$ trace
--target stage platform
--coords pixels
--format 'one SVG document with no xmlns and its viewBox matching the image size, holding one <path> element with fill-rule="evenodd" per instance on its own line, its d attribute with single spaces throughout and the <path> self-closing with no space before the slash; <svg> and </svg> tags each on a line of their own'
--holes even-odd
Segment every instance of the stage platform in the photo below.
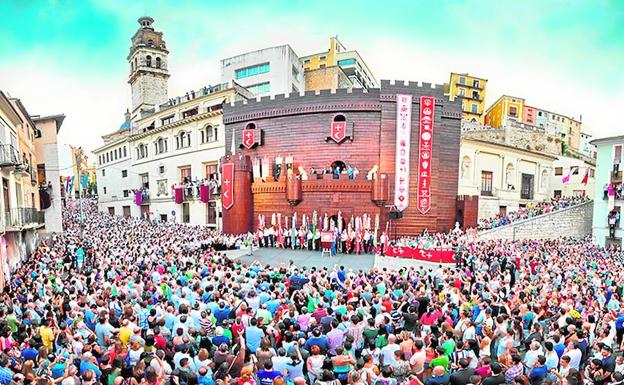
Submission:
<svg viewBox="0 0 624 385">
<path fill-rule="evenodd" d="M 278 266 L 282 264 L 288 264 L 290 260 L 294 261 L 295 265 L 299 266 L 314 267 L 320 268 L 325 267 L 332 269 L 334 265 L 343 266 L 347 269 L 352 269 L 356 271 L 362 270 L 367 271 L 374 267 L 381 268 L 395 269 L 406 266 L 422 267 L 436 269 L 440 264 L 401 258 L 377 257 L 373 255 L 359 255 L 339 254 L 333 257 L 321 256 L 320 252 L 301 250 L 297 250 L 273 248 L 259 248 L 254 250 L 252 256 L 248 256 L 248 250 L 230 250 L 225 252 L 228 257 L 246 263 L 251 263 L 257 260 L 264 265 Z"/>
</svg>

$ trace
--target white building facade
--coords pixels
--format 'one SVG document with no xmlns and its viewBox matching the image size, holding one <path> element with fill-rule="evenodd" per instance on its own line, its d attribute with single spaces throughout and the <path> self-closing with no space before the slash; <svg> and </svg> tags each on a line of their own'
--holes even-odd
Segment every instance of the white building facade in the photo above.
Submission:
<svg viewBox="0 0 624 385">
<path fill-rule="evenodd" d="M 460 150 L 460 177 L 458 186 L 458 195 L 479 195 L 479 218 L 488 218 L 496 215 L 518 210 L 519 208 L 543 201 L 550 197 L 550 176 L 552 172 L 552 163 L 556 158 L 552 156 L 524 150 L 506 145 L 478 140 L 462 138 Z"/>
<path fill-rule="evenodd" d="M 128 141 L 129 129 L 123 127 L 121 131 L 105 136 L 105 144 L 93 151 L 96 158 L 96 170 L 98 185 L 98 210 L 113 215 L 121 215 L 128 217 L 132 215 L 132 205 L 134 196 L 131 190 L 132 186 L 132 180 L 131 158 L 130 147 Z"/>
<path fill-rule="evenodd" d="M 550 182 L 552 197 L 560 197 L 585 196 L 591 199 L 594 199 L 595 177 L 595 164 L 589 159 L 578 159 L 569 157 L 559 156 L 553 163 L 553 171 Z M 587 175 L 587 180 L 584 179 Z"/>
<path fill-rule="evenodd" d="M 219 172 L 219 161 L 225 154 L 225 142 L 222 109 L 223 104 L 252 97 L 248 91 L 241 87 L 223 84 L 193 91 L 191 95 L 176 99 L 174 104 L 158 107 L 154 113 L 144 115 L 134 123 L 128 140 L 131 163 L 131 173 L 126 187 L 134 194 L 138 191 L 142 191 L 141 203 L 134 201 L 129 212 L 134 216 L 141 215 L 157 220 L 206 226 L 221 229 L 221 210 Z M 210 186 L 210 199 L 206 202 L 201 202 L 198 187 L 202 183 Z M 178 204 L 175 200 L 175 188 L 183 188 L 183 200 Z"/>
<path fill-rule="evenodd" d="M 289 44 L 250 52 L 221 60 L 220 64 L 221 72 L 221 83 L 229 83 L 234 82 L 246 88 L 255 96 L 263 96 L 281 94 L 288 94 L 292 92 L 300 93 L 305 89 L 304 70 L 299 58 Z"/>
</svg>

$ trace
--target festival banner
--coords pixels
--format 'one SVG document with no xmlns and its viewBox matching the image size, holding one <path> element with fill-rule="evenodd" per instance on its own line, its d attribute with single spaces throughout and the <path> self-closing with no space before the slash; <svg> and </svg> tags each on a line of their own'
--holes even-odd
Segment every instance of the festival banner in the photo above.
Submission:
<svg viewBox="0 0 624 385">
<path fill-rule="evenodd" d="M 243 138 L 242 143 L 245 148 L 250 149 L 255 145 L 258 141 L 256 137 L 256 131 L 258 130 L 252 129 L 247 129 L 243 130 Z"/>
<path fill-rule="evenodd" d="M 184 189 L 181 187 L 177 187 L 175 188 L 174 189 L 174 195 L 175 203 L 178 204 L 182 204 L 184 199 Z"/>
<path fill-rule="evenodd" d="M 135 192 L 135 203 L 137 206 L 141 206 L 142 204 L 142 191 L 138 190 L 136 191 Z"/>
<path fill-rule="evenodd" d="M 233 197 L 234 189 L 234 164 L 232 163 L 222 164 L 222 205 L 224 209 L 229 209 L 233 206 L 234 202 L 234 195 Z"/>
<path fill-rule="evenodd" d="M 417 206 L 420 212 L 424 214 L 430 211 L 431 205 L 431 187 L 432 165 L 432 146 L 434 119 L 435 101 L 435 97 L 422 96 L 420 99 L 420 119 L 418 173 Z"/>
<path fill-rule="evenodd" d="M 403 211 L 409 206 L 409 184 L 410 162 L 410 140 L 411 122 L 412 96 L 408 95 L 396 94 L 396 101 L 397 106 L 396 117 L 396 141 L 394 203 L 398 211 Z"/>
<path fill-rule="evenodd" d="M 420 248 L 405 246 L 389 245 L 384 252 L 385 256 L 390 257 L 413 259 L 437 263 L 455 263 L 454 251 L 442 250 L 427 250 Z"/>
<path fill-rule="evenodd" d="M 199 191 L 200 201 L 203 203 L 207 203 L 210 199 L 210 188 L 209 186 L 205 184 L 201 184 L 199 187 Z"/>
</svg>

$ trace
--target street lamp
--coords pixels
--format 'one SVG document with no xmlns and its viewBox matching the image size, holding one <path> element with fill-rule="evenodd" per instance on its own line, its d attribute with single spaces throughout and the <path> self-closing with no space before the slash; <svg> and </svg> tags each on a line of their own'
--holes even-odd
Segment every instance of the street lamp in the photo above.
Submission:
<svg viewBox="0 0 624 385">
<path fill-rule="evenodd" d="M 80 218 L 81 236 L 81 240 L 84 240 L 84 218 L 83 211 L 82 192 L 82 188 L 80 168 L 82 157 L 84 153 L 82 147 L 75 148 L 75 153 L 77 173 L 78 179 L 77 181 L 79 189 L 79 198 Z"/>
</svg>

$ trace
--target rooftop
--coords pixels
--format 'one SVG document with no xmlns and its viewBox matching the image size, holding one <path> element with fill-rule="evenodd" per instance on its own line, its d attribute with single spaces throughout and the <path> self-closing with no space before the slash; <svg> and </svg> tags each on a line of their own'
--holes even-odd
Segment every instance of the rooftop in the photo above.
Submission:
<svg viewBox="0 0 624 385">
<path fill-rule="evenodd" d="M 56 121 L 57 129 L 57 133 L 58 133 L 64 120 L 66 116 L 63 114 L 57 114 L 55 115 L 51 115 L 42 117 L 38 115 L 31 115 L 31 118 L 35 123 L 50 120 L 54 120 Z"/>
</svg>

